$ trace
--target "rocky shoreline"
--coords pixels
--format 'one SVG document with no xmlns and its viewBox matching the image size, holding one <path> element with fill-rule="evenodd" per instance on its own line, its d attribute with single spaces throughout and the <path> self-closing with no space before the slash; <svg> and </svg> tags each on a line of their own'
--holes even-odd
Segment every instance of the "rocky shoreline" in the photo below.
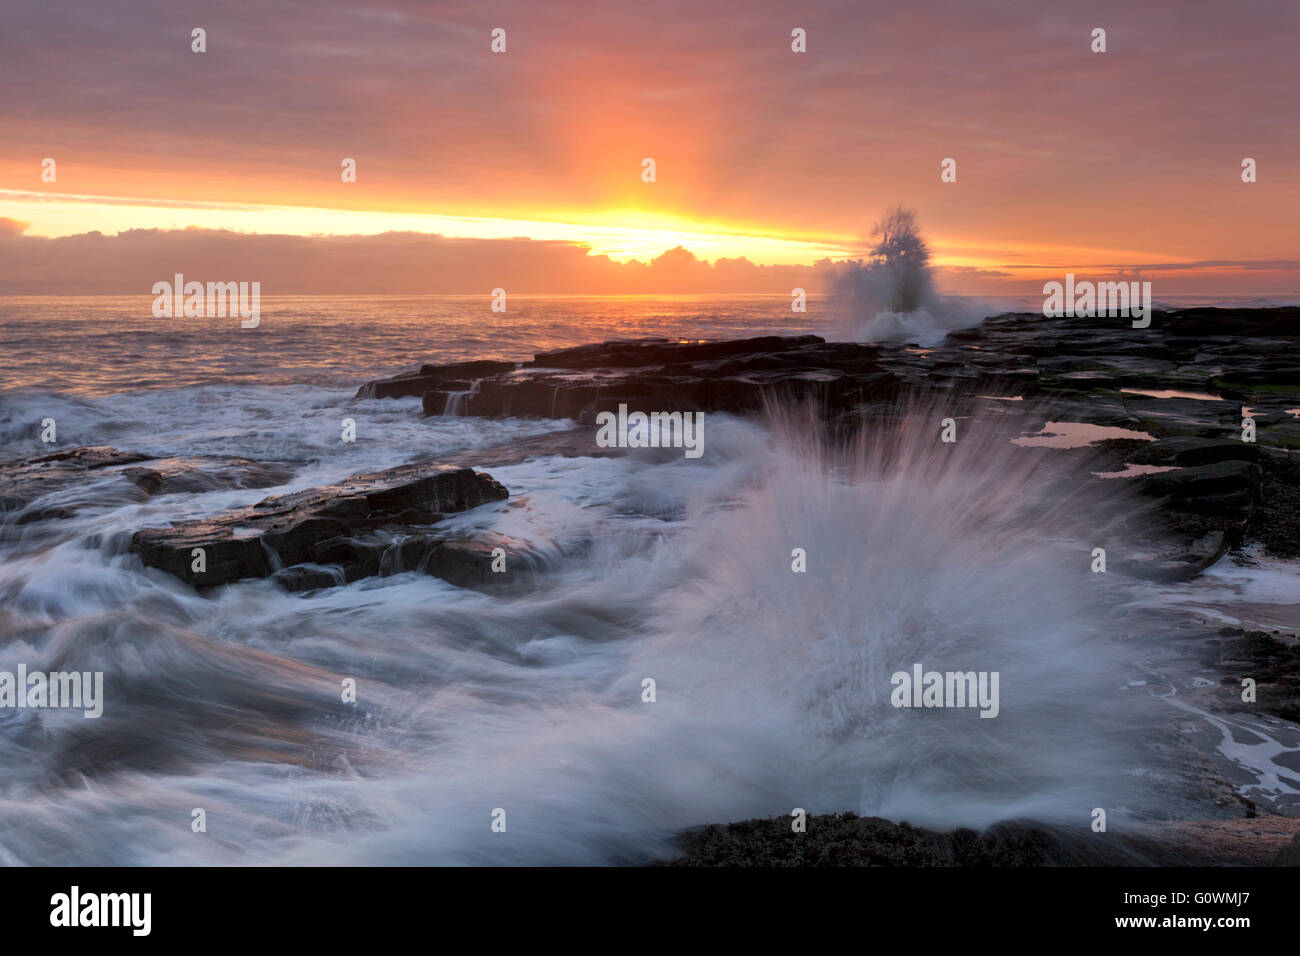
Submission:
<svg viewBox="0 0 1300 956">
<path fill-rule="evenodd" d="M 846 813 L 807 816 L 804 832 L 794 832 L 790 816 L 694 828 L 678 836 L 680 855 L 654 865 L 675 867 L 986 867 L 1089 866 L 1300 866 L 1300 821 L 1283 818 L 1144 828 L 1125 834 L 1095 834 L 1085 828 L 1054 827 L 1030 821 L 1006 820 L 979 831 L 967 828 L 941 832 L 883 819 Z"/>
<path fill-rule="evenodd" d="M 835 343 L 811 335 L 716 342 L 618 341 L 540 353 L 528 362 L 477 361 L 428 366 L 360 386 L 355 402 L 420 397 L 422 414 L 555 419 L 555 430 L 505 446 L 364 474 L 196 520 L 135 530 L 128 548 L 143 564 L 203 590 L 248 578 L 269 578 L 287 591 L 307 591 L 417 569 L 461 587 L 487 589 L 521 581 L 540 569 L 511 543 L 486 533 L 444 532 L 446 517 L 507 502 L 510 491 L 484 470 L 542 455 L 624 455 L 594 444 L 595 417 L 623 405 L 648 410 L 758 415 L 774 403 L 813 402 L 831 430 L 853 431 L 888 421 L 902 403 L 950 404 L 959 420 L 982 419 L 1034 454 L 1075 456 L 1079 484 L 1118 489 L 1143 501 L 1115 570 L 1151 580 L 1177 583 L 1195 578 L 1229 552 L 1248 548 L 1284 560 L 1300 557 L 1300 307 L 1253 310 L 1203 309 L 1155 313 L 1150 329 L 1136 330 L 1120 319 L 1048 319 L 1034 315 L 1003 315 L 949 336 L 941 346 Z M 682 855 L 671 865 L 1009 865 L 1194 863 L 1194 846 L 1167 833 L 1128 837 L 1099 851 L 1097 843 L 1032 823 L 1007 822 L 983 832 L 936 833 L 886 821 L 842 815 L 809 817 L 807 835 L 792 835 L 787 818 L 712 825 L 682 834 Z M 23 538 L 75 513 L 77 503 L 46 501 L 51 492 L 85 488 L 87 504 L 107 498 L 134 501 L 215 488 L 272 488 L 293 474 L 287 463 L 228 458 L 162 459 L 96 445 L 0 465 L 0 538 Z M 1267 693 L 1267 713 L 1300 723 L 1300 651 L 1295 634 L 1225 627 L 1203 652 L 1228 686 L 1250 673 Z M 1215 862 L 1295 862 L 1300 851 L 1288 840 L 1290 819 L 1247 859 L 1220 848 Z M 490 567 L 501 550 L 512 553 L 512 571 L 501 576 Z"/>
<path fill-rule="evenodd" d="M 1073 424 L 1115 430 L 1081 442 L 1099 474 L 1137 473 L 1133 481 L 1158 514 L 1154 527 L 1132 529 L 1144 545 L 1127 570 L 1150 579 L 1176 581 L 1194 577 L 1230 550 L 1257 541 L 1277 557 L 1300 557 L 1300 464 L 1292 453 L 1300 446 L 1300 372 L 1289 358 L 1300 345 L 1300 308 L 1252 310 L 1198 309 L 1156 314 L 1150 329 L 1135 330 L 1121 319 L 1052 319 L 1020 314 L 990 318 L 977 328 L 950 334 L 943 345 L 925 349 L 899 344 L 834 343 L 815 336 L 767 337 L 724 342 L 618 341 L 541 353 L 528 363 L 478 362 L 433 366 L 361 386 L 357 399 L 420 396 L 424 414 L 568 418 L 590 427 L 600 413 L 628 408 L 757 414 L 771 403 L 814 402 L 834 428 L 871 427 L 905 401 L 948 396 L 969 410 L 975 399 L 1020 400 L 1032 414 L 1046 448 Z"/>
<path fill-rule="evenodd" d="M 272 574 L 287 588 L 300 590 L 420 567 L 458 584 L 485 581 L 481 543 L 448 541 L 431 530 L 444 516 L 508 497 L 505 487 L 471 467 L 509 463 L 530 454 L 617 454 L 592 441 L 595 416 L 622 406 L 645 409 L 757 414 L 772 403 L 811 402 L 822 410 L 831 429 L 866 428 L 888 418 L 903 401 L 951 401 L 959 416 L 991 415 L 990 402 L 1018 400 L 1030 416 L 1015 426 L 1041 429 L 1024 443 L 1083 453 L 1095 482 L 1116 473 L 1149 500 L 1150 526 L 1131 529 L 1137 544 L 1124 570 L 1149 579 L 1175 581 L 1194 577 L 1232 549 L 1256 542 L 1277 557 L 1300 557 L 1300 372 L 1287 358 L 1300 344 L 1300 308 L 1256 310 L 1199 309 L 1157 314 L 1150 329 L 1134 330 L 1121 320 L 1064 320 L 1022 315 L 997 316 L 934 347 L 827 342 L 816 336 L 766 337 L 722 342 L 618 341 L 541 353 L 529 362 L 476 361 L 434 366 L 361 385 L 357 400 L 420 396 L 424 413 L 557 419 L 557 431 L 531 440 L 520 450 L 501 449 L 439 462 L 416 463 L 263 502 L 202 521 L 136 532 L 130 547 L 144 562 L 204 588 Z M 110 448 L 90 446 L 0 466 L 0 512 L 11 527 L 69 515 L 68 506 L 42 507 L 38 498 L 72 481 L 113 477 L 118 484 L 95 492 L 144 498 L 200 488 L 275 486 L 288 472 L 275 461 L 158 459 Z M 205 545 L 214 551 L 205 573 L 191 572 L 191 550 Z M 1072 443 L 1072 426 L 1110 429 Z M 1244 408 L 1254 429 L 1253 441 L 1243 441 Z"/>
</svg>

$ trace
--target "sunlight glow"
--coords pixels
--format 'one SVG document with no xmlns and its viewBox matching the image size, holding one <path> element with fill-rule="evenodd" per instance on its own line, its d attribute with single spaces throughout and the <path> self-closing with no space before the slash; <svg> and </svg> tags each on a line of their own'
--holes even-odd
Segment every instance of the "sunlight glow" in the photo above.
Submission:
<svg viewBox="0 0 1300 956">
<path fill-rule="evenodd" d="M 313 235 L 373 235 L 391 231 L 431 233 L 457 237 L 492 239 L 525 237 L 533 240 L 573 242 L 589 246 L 592 252 L 619 261 L 648 260 L 680 244 L 702 259 L 746 257 L 757 264 L 810 264 L 825 257 L 840 258 L 853 253 L 853 240 L 814 239 L 754 234 L 633 210 L 574 216 L 575 222 L 345 210 L 308 207 L 138 199 L 0 190 L 0 216 L 30 223 L 26 235 L 52 237 L 98 231 L 109 235 L 131 229 L 180 229 L 194 227 L 266 234 Z"/>
</svg>

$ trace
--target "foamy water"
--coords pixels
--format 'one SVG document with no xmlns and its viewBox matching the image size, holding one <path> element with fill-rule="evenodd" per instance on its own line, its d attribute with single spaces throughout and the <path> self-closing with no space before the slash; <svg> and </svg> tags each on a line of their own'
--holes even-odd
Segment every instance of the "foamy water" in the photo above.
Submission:
<svg viewBox="0 0 1300 956">
<path fill-rule="evenodd" d="M 725 338 L 810 332 L 827 322 L 824 304 L 814 295 L 806 313 L 792 313 L 789 295 L 753 296 L 602 297 L 508 296 L 506 313 L 492 312 L 492 296 L 267 296 L 261 298 L 261 321 L 256 331 L 240 329 L 239 319 L 153 318 L 151 296 L 0 297 L 0 390 L 31 388 L 80 395 L 199 385 L 359 384 L 361 380 L 393 374 L 419 364 L 485 358 L 526 360 L 538 351 L 613 339 L 642 337 Z"/>
<path fill-rule="evenodd" d="M 36 438 L 39 419 L 56 418 L 60 447 L 97 443 L 158 455 L 227 455 L 288 461 L 292 478 L 277 488 L 219 490 L 125 502 L 75 489 L 49 498 L 81 504 L 75 518 L 7 529 L 0 551 L 0 668 L 104 670 L 105 714 L 0 710 L 0 863 L 629 863 L 666 855 L 681 827 L 783 813 L 852 810 L 938 826 L 979 825 L 1014 816 L 1070 821 L 1097 805 L 1136 808 L 1165 798 L 1138 773 L 1145 759 L 1132 745 L 1166 705 L 1126 690 L 1133 663 L 1110 639 L 1115 604 L 1160 599 L 1160 592 L 1105 591 L 1053 515 L 1072 505 L 1048 497 L 1050 458 L 999 439 L 940 445 L 919 429 L 870 437 L 850 449 L 823 446 L 794 411 L 765 424 L 709 415 L 706 454 L 697 461 L 646 455 L 596 459 L 547 457 L 486 468 L 511 491 L 511 499 L 452 519 L 450 525 L 509 534 L 551 568 L 544 588 L 507 596 L 479 594 L 412 572 L 299 595 L 251 580 L 201 595 L 125 553 L 130 532 L 402 463 L 497 447 L 567 422 L 420 417 L 418 399 L 353 402 L 359 382 L 421 363 L 485 357 L 527 358 L 536 349 L 637 334 L 709 338 L 791 331 L 788 300 L 538 301 L 504 320 L 457 303 L 300 301 L 278 314 L 267 304 L 255 345 L 236 327 L 153 329 L 145 298 L 96 304 L 3 302 L 15 356 L 0 397 L 0 450 L 7 459 L 49 452 Z M 889 674 L 914 664 L 1002 672 L 1002 715 L 982 721 L 974 711 L 902 712 L 888 705 Z M 357 444 L 339 442 L 341 418 L 357 419 Z M 341 702 L 341 678 L 357 680 L 358 704 Z M 809 572 L 791 573 L 794 547 L 806 550 Z M 206 810 L 207 834 L 190 831 L 193 809 Z M 506 810 L 507 832 L 490 831 L 493 809 Z M 642 702 L 644 679 L 656 680 L 657 701 Z"/>
</svg>

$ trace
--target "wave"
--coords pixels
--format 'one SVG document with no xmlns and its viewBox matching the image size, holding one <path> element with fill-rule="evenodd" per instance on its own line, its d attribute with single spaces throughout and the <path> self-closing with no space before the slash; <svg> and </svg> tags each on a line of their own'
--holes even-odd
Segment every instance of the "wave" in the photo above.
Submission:
<svg viewBox="0 0 1300 956">
<path fill-rule="evenodd" d="M 899 341 L 928 346 L 940 344 L 948 332 L 972 327 L 999 311 L 995 305 L 957 296 L 940 296 L 935 290 L 929 251 L 913 212 L 900 206 L 890 209 L 873 229 L 877 242 L 865 258 L 842 263 L 833 274 L 831 289 L 832 312 L 837 316 L 837 337 L 842 340 L 865 342 Z"/>
<path fill-rule="evenodd" d="M 994 429 L 966 428 L 954 445 L 939 442 L 940 417 L 964 413 L 932 406 L 901 408 L 849 441 L 828 438 L 810 409 L 773 409 L 764 424 L 711 415 L 708 454 L 701 460 L 539 458 L 491 470 L 513 493 L 501 507 L 448 520 L 481 524 L 518 541 L 550 569 L 546 587 L 497 598 L 411 572 L 297 596 L 259 580 L 200 595 L 122 552 L 125 535 L 151 507 L 131 504 L 70 519 L 66 538 L 48 551 L 9 556 L 0 568 L 7 663 L 105 671 L 105 716 L 97 722 L 51 711 L 0 715 L 0 752 L 12 768 L 0 804 L 0 856 L 12 863 L 632 863 L 672 854 L 674 834 L 697 824 L 790 813 L 851 810 L 937 826 L 975 826 L 1018 815 L 1085 826 L 1091 807 L 1135 806 L 1132 744 L 1148 716 L 1122 693 L 1124 668 L 1105 622 L 1124 585 L 1088 571 L 1089 547 L 1071 529 L 1104 524 L 1104 508 L 1061 491 L 1047 451 L 1016 448 Z M 1000 672 L 1000 715 L 983 720 L 974 709 L 901 710 L 890 705 L 891 675 L 920 662 L 927 670 Z M 209 816 L 206 837 L 190 832 L 190 812 L 201 806 Z M 357 679 L 358 705 L 340 702 L 341 678 Z M 495 808 L 507 811 L 506 833 L 490 830 Z M 807 572 L 792 571 L 793 548 L 805 550 Z M 645 679 L 655 680 L 656 701 L 644 702 Z"/>
<path fill-rule="evenodd" d="M 1102 521 L 1096 503 L 1063 498 L 1042 456 L 975 434 L 952 446 L 939 443 L 936 409 L 914 409 L 849 444 L 823 440 L 806 412 L 774 412 L 768 431 L 734 421 L 725 427 L 710 470 L 661 464 L 658 486 L 676 489 L 648 500 L 638 493 L 635 462 L 605 463 L 606 472 L 630 470 L 607 506 L 641 515 L 635 527 L 603 531 L 599 544 L 544 597 L 487 609 L 475 629 L 495 649 L 492 687 L 464 681 L 438 708 L 449 742 L 428 750 L 429 772 L 394 785 L 399 802 L 418 802 L 421 815 L 361 841 L 352 858 L 473 864 L 639 862 L 671 852 L 671 836 L 685 827 L 754 817 L 849 810 L 936 826 L 979 826 L 1019 815 L 1085 828 L 1092 808 L 1134 806 L 1137 729 L 1152 719 L 1142 700 L 1124 693 L 1125 662 L 1104 622 L 1123 587 L 1088 571 L 1089 546 L 1067 534 L 1067 515 Z M 891 676 L 917 663 L 938 671 L 997 671 L 1001 674 L 1002 713 L 987 721 L 970 709 L 902 710 L 890 704 Z M 509 814 L 508 834 L 491 834 L 487 814 L 498 806 Z M 796 546 L 807 553 L 808 572 L 791 570 Z M 655 681 L 656 701 L 643 701 L 646 679 Z M 294 861 L 317 861 L 316 852 L 302 847 Z"/>
</svg>

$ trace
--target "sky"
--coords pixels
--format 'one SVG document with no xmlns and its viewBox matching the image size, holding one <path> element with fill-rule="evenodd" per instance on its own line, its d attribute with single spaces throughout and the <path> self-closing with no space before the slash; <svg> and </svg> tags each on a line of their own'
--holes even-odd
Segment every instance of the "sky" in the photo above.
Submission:
<svg viewBox="0 0 1300 956">
<path fill-rule="evenodd" d="M 498 286 L 525 292 L 787 291 L 793 281 L 815 288 L 831 264 L 862 253 L 874 221 L 898 202 L 914 209 L 934 252 L 940 286 L 951 293 L 1031 292 L 1062 276 L 1151 279 L 1156 294 L 1300 292 L 1300 97 L 1296 97 L 1300 3 L 1278 2 L 842 2 L 445 2 L 4 0 L 0 27 L 0 293 L 147 292 L 152 282 L 182 270 L 200 279 L 258 279 L 278 292 L 475 292 Z M 1242 182 L 1243 158 L 1256 160 L 1257 182 Z M 342 182 L 342 159 L 356 159 L 356 182 Z M 943 159 L 955 159 L 956 182 L 941 182 Z M 806 53 L 791 50 L 793 29 L 806 31 Z M 505 29 L 505 53 L 491 51 L 493 29 Z M 205 30 L 206 52 L 192 51 L 193 28 Z M 1096 27 L 1106 30 L 1106 52 L 1092 52 Z M 655 182 L 643 182 L 643 159 L 655 160 Z M 55 160 L 55 182 L 41 179 L 45 158 Z"/>
</svg>

